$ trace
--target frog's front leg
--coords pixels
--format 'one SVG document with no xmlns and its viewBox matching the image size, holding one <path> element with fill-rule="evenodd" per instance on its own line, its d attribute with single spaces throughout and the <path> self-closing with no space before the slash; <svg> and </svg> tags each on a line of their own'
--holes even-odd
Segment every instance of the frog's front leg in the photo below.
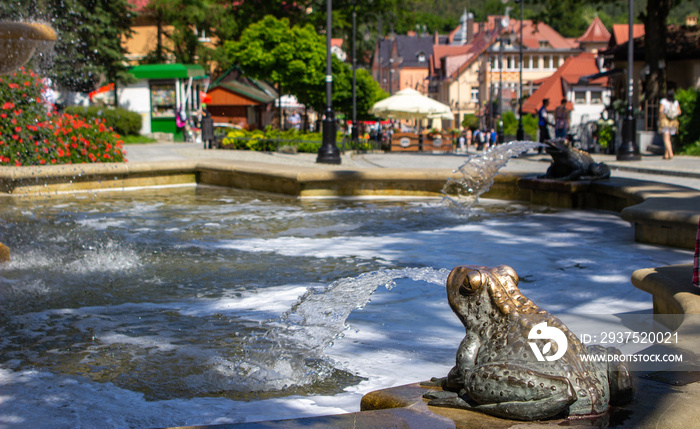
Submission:
<svg viewBox="0 0 700 429">
<path fill-rule="evenodd" d="M 478 352 L 481 345 L 480 338 L 476 335 L 472 334 L 468 332 L 464 339 L 461 342 L 457 352 L 455 365 L 450 371 L 442 386 L 445 390 L 457 391 L 465 386 L 466 375 L 474 368 Z"/>
<path fill-rule="evenodd" d="M 577 400 L 577 396 L 570 382 L 566 377 L 549 375 L 512 364 L 486 364 L 477 367 L 470 373 L 465 388 L 470 400 L 477 404 L 472 408 L 488 414 L 506 418 L 524 420 L 535 420 L 553 418 L 566 412 L 569 406 Z"/>
</svg>

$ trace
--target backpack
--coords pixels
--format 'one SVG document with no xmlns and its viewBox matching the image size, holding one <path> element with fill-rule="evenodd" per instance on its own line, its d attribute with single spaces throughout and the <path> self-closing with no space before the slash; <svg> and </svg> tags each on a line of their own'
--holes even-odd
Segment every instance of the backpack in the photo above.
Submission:
<svg viewBox="0 0 700 429">
<path fill-rule="evenodd" d="M 664 110 L 664 113 L 668 119 L 672 120 L 676 119 L 679 115 L 680 114 L 679 110 L 679 106 L 677 101 L 669 101 Z"/>
</svg>

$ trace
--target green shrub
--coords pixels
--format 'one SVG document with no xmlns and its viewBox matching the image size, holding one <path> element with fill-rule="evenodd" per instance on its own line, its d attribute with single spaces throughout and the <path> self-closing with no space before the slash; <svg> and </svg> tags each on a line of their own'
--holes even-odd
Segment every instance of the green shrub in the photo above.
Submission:
<svg viewBox="0 0 700 429">
<path fill-rule="evenodd" d="M 87 120 L 98 119 L 104 119 L 106 125 L 112 128 L 118 133 L 122 135 L 139 135 L 142 125 L 142 118 L 140 114 L 120 108 L 101 106 L 69 106 L 64 109 L 65 113 L 79 116 Z"/>
<path fill-rule="evenodd" d="M 525 140 L 529 140 L 533 141 L 536 139 L 538 128 L 537 123 L 537 119 L 531 115 L 524 113 L 522 119 L 523 125 L 523 129 L 525 133 Z M 518 121 L 514 112 L 506 111 L 503 116 L 503 120 L 504 134 L 510 136 L 517 136 Z"/>
<path fill-rule="evenodd" d="M 229 131 L 222 141 L 223 147 L 231 149 L 261 151 L 275 151 L 279 145 L 280 147 L 285 146 L 296 148 L 296 152 L 317 153 L 321 145 L 322 137 L 322 133 L 306 133 L 294 129 L 290 130 L 279 130 L 268 127 L 264 130 L 255 130 L 251 131 L 241 130 L 235 130 Z M 343 137 L 339 132 L 336 141 L 340 141 Z"/>
<path fill-rule="evenodd" d="M 478 128 L 479 128 L 479 118 L 473 114 L 466 114 L 462 122 L 462 127 L 471 129 L 472 131 Z"/>
<path fill-rule="evenodd" d="M 683 155 L 696 156 L 700 156 L 700 141 L 698 141 L 684 146 L 683 147 L 679 152 L 679 154 Z"/>
<path fill-rule="evenodd" d="M 691 150 L 692 146 L 700 140 L 700 121 L 697 119 L 700 118 L 700 91 L 693 88 L 676 91 L 676 98 L 679 102 L 682 113 L 679 117 L 678 141 L 682 152 L 687 147 Z"/>
</svg>

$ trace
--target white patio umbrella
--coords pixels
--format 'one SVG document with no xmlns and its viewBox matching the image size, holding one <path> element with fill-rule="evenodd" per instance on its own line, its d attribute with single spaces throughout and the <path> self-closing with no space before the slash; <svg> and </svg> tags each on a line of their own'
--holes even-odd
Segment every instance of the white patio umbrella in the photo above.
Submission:
<svg viewBox="0 0 700 429">
<path fill-rule="evenodd" d="M 406 88 L 389 97 L 374 104 L 370 111 L 370 113 L 382 118 L 405 119 L 455 119 L 450 107 L 424 95 L 414 89 Z"/>
</svg>

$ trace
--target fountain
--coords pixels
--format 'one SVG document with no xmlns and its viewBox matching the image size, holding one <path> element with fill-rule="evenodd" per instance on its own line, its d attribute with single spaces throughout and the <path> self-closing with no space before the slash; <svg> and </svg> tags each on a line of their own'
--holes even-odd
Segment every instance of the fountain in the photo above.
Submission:
<svg viewBox="0 0 700 429">
<path fill-rule="evenodd" d="M 445 317 L 444 287 L 449 269 L 468 260 L 495 266 L 505 261 L 518 271 L 523 291 L 559 314 L 573 332 L 620 325 L 621 314 L 637 311 L 650 316 L 647 295 L 628 288 L 629 271 L 675 259 L 680 251 L 633 244 L 628 240 L 629 226 L 613 215 L 532 210 L 515 204 L 475 204 L 517 144 L 472 159 L 459 169 L 466 177 L 446 184 L 446 193 L 459 194 L 474 211 L 470 219 L 432 202 L 308 202 L 219 188 L 205 187 L 99 196 L 95 194 L 53 196 L 44 200 L 14 198 L 0 209 L 0 233 L 13 244 L 15 259 L 0 264 L 0 382 L 3 386 L 0 419 L 5 427 L 142 427 L 246 422 L 356 411 L 362 395 L 381 387 L 400 385 L 449 371 L 465 327 Z M 495 171 L 472 184 L 471 169 Z M 48 40 L 21 36 L 20 40 Z"/>
<path fill-rule="evenodd" d="M 199 187 L 109 194 L 57 195 L 46 199 L 14 198 L 0 208 L 0 235 L 13 245 L 14 260 L 0 265 L 0 357 L 0 378 L 4 399 L 0 414 L 6 427 L 70 427 L 80 423 L 88 426 L 145 427 L 246 422 L 356 411 L 362 395 L 380 388 L 425 380 L 428 375 L 446 374 L 454 363 L 455 348 L 464 335 L 464 327 L 450 313 L 444 295 L 449 268 L 471 259 L 493 266 L 506 261 L 519 272 L 521 291 L 559 316 L 573 332 L 589 332 L 592 318 L 612 326 L 620 313 L 647 312 L 650 305 L 644 292 L 630 290 L 627 271 L 675 259 L 679 251 L 629 243 L 629 226 L 614 215 L 560 211 L 539 212 L 523 206 L 482 201 L 468 219 L 437 201 L 371 202 L 307 201 L 213 187 Z"/>
<path fill-rule="evenodd" d="M 3 59 L 0 63 L 0 74 L 7 74 L 17 69 L 27 63 L 37 50 L 44 50 L 51 47 L 57 39 L 55 31 L 46 25 L 38 23 L 27 23 L 0 21 L 0 55 Z"/>
<path fill-rule="evenodd" d="M 28 62 L 38 49 L 41 50 L 51 47 L 57 39 L 56 33 L 49 27 L 43 24 L 35 23 L 24 23 L 0 21 L 0 57 L 2 60 L 0 63 L 0 75 L 9 73 L 21 67 Z M 0 262 L 2 262 L 10 260 L 10 249 L 2 243 L 0 243 Z"/>
</svg>

